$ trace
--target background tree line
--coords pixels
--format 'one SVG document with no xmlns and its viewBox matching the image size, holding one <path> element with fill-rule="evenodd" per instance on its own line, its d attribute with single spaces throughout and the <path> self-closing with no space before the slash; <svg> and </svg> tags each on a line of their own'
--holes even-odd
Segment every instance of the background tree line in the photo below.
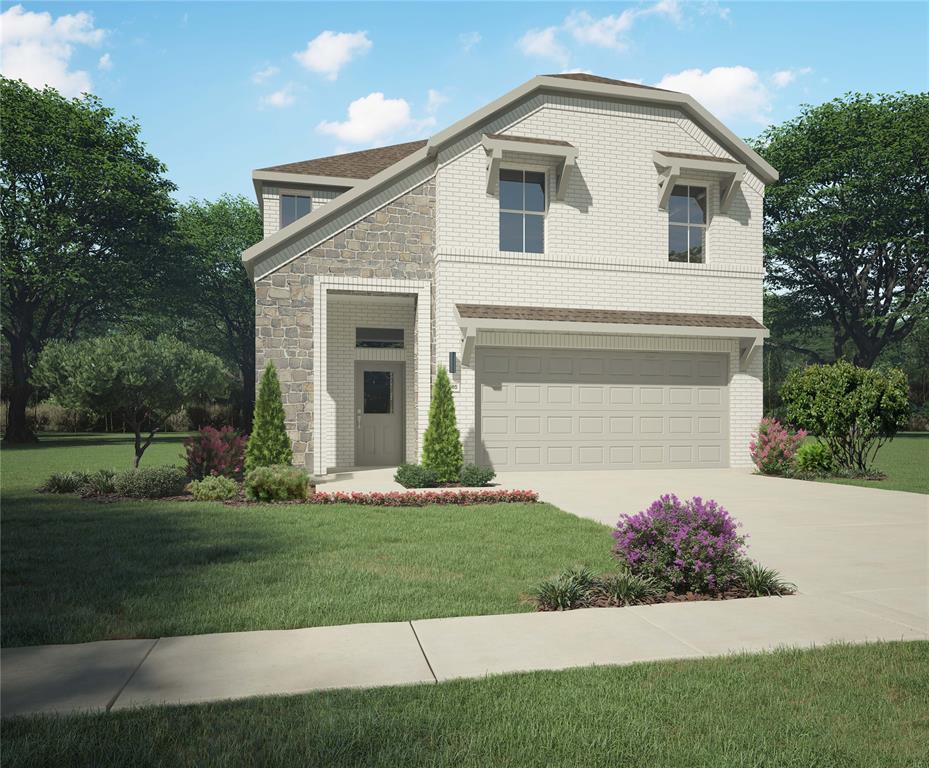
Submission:
<svg viewBox="0 0 929 768">
<path fill-rule="evenodd" d="M 2 396 L 9 406 L 5 441 L 34 440 L 26 409 L 45 396 L 32 374 L 40 352 L 53 340 L 73 341 L 127 332 L 146 339 L 173 338 L 221 358 L 228 377 L 230 419 L 247 431 L 255 395 L 254 289 L 240 261 L 240 253 L 263 236 L 258 208 L 242 195 L 178 204 L 164 165 L 141 143 L 139 123 L 120 117 L 93 96 L 67 100 L 52 89 L 34 90 L 21 82 L 0 78 L 0 118 L 4 132 L 0 151 L 0 317 L 3 337 Z M 819 106 L 805 107 L 796 118 L 769 128 L 752 144 L 780 173 L 780 180 L 767 189 L 764 220 L 766 285 L 764 320 L 772 332 L 765 349 L 765 410 L 778 414 L 780 386 L 790 369 L 810 363 L 848 359 L 863 367 L 890 363 L 907 371 L 915 412 L 928 419 L 929 374 L 929 93 L 884 95 L 851 94 Z M 126 422 L 127 414 L 109 414 L 115 428 Z"/>
<path fill-rule="evenodd" d="M 3 340 L 2 388 L 8 411 L 5 441 L 22 442 L 34 439 L 26 409 L 44 396 L 31 376 L 40 352 L 53 340 L 75 340 L 127 331 L 153 338 L 165 334 L 217 355 L 225 364 L 229 380 L 229 407 L 238 426 L 248 429 L 254 398 L 254 293 L 239 254 L 263 236 L 258 208 L 242 195 L 178 204 L 164 165 L 145 149 L 136 120 L 120 118 L 93 96 L 68 101 L 52 89 L 35 90 L 21 82 L 0 78 L 0 117 L 4 135 L 0 150 L 0 306 Z M 111 412 L 110 419 L 120 425 L 128 415 Z"/>
<path fill-rule="evenodd" d="M 847 359 L 861 367 L 890 364 L 907 372 L 915 418 L 927 426 L 929 390 L 929 93 L 888 95 L 851 94 L 818 106 L 806 106 L 796 118 L 769 128 L 753 143 L 757 151 L 780 172 L 780 180 L 766 191 L 764 224 L 766 285 L 764 320 L 772 335 L 765 347 L 765 404 L 768 414 L 781 411 L 780 386 L 791 369 L 802 365 Z"/>
</svg>

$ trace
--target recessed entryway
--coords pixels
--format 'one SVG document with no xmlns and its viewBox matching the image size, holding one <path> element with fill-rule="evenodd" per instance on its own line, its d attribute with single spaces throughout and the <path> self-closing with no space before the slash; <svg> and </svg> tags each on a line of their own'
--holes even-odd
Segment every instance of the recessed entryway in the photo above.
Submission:
<svg viewBox="0 0 929 768">
<path fill-rule="evenodd" d="M 404 417 L 405 389 L 404 363 L 375 361 L 356 361 L 355 368 L 355 466 L 378 466 L 395 465 L 403 462 L 405 421 Z"/>
</svg>

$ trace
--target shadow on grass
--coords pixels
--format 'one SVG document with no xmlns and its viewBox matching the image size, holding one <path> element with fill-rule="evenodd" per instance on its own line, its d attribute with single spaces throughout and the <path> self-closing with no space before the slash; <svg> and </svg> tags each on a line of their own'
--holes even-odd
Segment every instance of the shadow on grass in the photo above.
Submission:
<svg viewBox="0 0 929 768">
<path fill-rule="evenodd" d="M 2 451 L 33 451 L 51 448 L 79 447 L 88 448 L 106 446 L 129 446 L 134 445 L 134 436 L 130 434 L 88 433 L 39 433 L 38 442 L 19 444 L 2 444 Z M 185 433 L 157 434 L 152 444 L 173 444 L 182 445 L 189 435 Z"/>
<path fill-rule="evenodd" d="M 286 543 L 279 534 L 265 530 L 259 522 L 249 526 L 220 504 L 141 502 L 96 503 L 72 497 L 24 491 L 5 494 L 3 499 L 2 576 L 2 646 L 145 637 L 181 633 L 195 621 L 222 608 L 223 596 L 217 592 L 217 569 L 232 569 L 234 579 L 247 580 L 251 577 L 249 566 L 278 552 Z"/>
</svg>

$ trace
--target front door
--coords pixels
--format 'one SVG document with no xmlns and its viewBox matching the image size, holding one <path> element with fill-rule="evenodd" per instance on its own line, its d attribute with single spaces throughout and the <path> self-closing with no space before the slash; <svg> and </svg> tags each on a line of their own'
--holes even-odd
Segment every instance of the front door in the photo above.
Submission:
<svg viewBox="0 0 929 768">
<path fill-rule="evenodd" d="M 404 459 L 404 364 L 395 362 L 374 362 L 358 361 L 355 367 L 355 466 L 393 466 L 402 463 Z"/>
</svg>

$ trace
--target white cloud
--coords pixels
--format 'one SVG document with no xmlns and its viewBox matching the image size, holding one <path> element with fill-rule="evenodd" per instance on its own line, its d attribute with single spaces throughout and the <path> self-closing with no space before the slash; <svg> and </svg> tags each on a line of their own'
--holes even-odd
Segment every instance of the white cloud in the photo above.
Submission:
<svg viewBox="0 0 929 768">
<path fill-rule="evenodd" d="M 580 68 L 571 68 L 569 69 L 565 69 L 560 72 L 560 74 L 593 74 L 591 70 Z"/>
<path fill-rule="evenodd" d="M 258 84 L 262 83 L 279 73 L 279 68 L 274 66 L 269 65 L 254 72 L 251 77 L 252 82 Z"/>
<path fill-rule="evenodd" d="M 458 39 L 460 46 L 465 53 L 468 53 L 481 42 L 482 36 L 477 32 L 459 33 Z"/>
<path fill-rule="evenodd" d="M 812 68 L 808 67 L 780 70 L 774 73 L 770 79 L 773 86 L 779 89 L 783 88 L 790 84 L 800 76 L 808 74 L 812 72 Z"/>
<path fill-rule="evenodd" d="M 292 84 L 287 84 L 286 86 L 263 97 L 261 100 L 262 105 L 275 108 L 285 108 L 293 105 L 295 101 L 294 89 Z"/>
<path fill-rule="evenodd" d="M 409 104 L 404 98 L 388 99 L 380 92 L 375 92 L 355 100 L 349 105 L 347 119 L 341 122 L 331 121 L 323 121 L 316 127 L 319 132 L 332 135 L 347 144 L 360 144 L 371 143 L 399 133 L 422 129 L 435 124 L 435 117 L 428 117 L 418 120 L 413 118 Z"/>
<path fill-rule="evenodd" d="M 720 5 L 718 0 L 707 0 L 700 5 L 700 14 L 706 16 L 716 16 L 724 20 L 729 20 L 731 9 Z"/>
<path fill-rule="evenodd" d="M 108 71 L 112 69 L 113 64 L 112 59 L 110 53 L 105 53 L 99 58 L 97 66 L 102 71 Z"/>
<path fill-rule="evenodd" d="M 426 110 L 429 115 L 434 114 L 443 104 L 448 102 L 449 98 L 436 89 L 429 89 L 427 97 L 427 103 Z"/>
<path fill-rule="evenodd" d="M 654 85 L 658 87 L 690 94 L 700 103 L 720 118 L 745 118 L 766 125 L 771 107 L 771 96 L 757 72 L 745 66 L 727 67 L 717 67 L 705 72 L 699 69 L 689 69 L 676 74 L 668 74 Z"/>
<path fill-rule="evenodd" d="M 373 44 L 364 31 L 349 33 L 338 33 L 330 31 L 324 31 L 308 43 L 304 51 L 294 53 L 294 58 L 305 67 L 313 71 L 324 75 L 331 80 L 335 80 L 340 70 L 354 58 L 370 50 Z"/>
<path fill-rule="evenodd" d="M 544 29 L 532 29 L 528 31 L 518 40 L 517 45 L 524 55 L 550 59 L 566 67 L 569 57 L 568 51 L 557 39 L 558 27 L 552 26 Z"/>
<path fill-rule="evenodd" d="M 662 16 L 676 23 L 680 22 L 682 17 L 681 10 L 677 0 L 661 0 L 649 6 L 630 8 L 615 16 L 611 15 L 595 18 L 585 11 L 574 12 L 565 20 L 565 27 L 578 43 L 620 51 L 626 50 L 629 44 L 628 35 L 639 18 L 650 16 Z"/>
<path fill-rule="evenodd" d="M 40 13 L 25 11 L 21 5 L 14 5 L 0 15 L 0 44 L 3 53 L 0 69 L 5 77 L 21 79 L 33 87 L 52 86 L 69 98 L 91 90 L 91 79 L 86 71 L 69 69 L 75 45 L 99 46 L 107 31 L 95 28 L 92 15 L 85 12 L 59 16 L 55 20 L 48 11 Z"/>
</svg>

